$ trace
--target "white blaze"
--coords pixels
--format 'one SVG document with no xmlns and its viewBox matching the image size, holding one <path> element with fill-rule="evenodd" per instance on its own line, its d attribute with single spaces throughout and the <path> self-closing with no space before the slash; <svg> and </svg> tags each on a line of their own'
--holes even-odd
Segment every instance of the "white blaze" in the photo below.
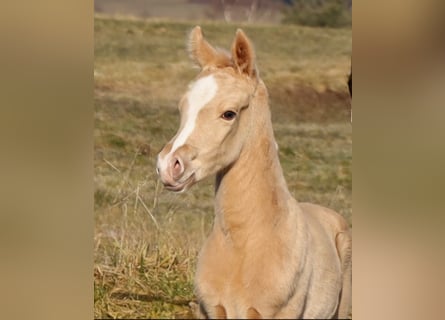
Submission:
<svg viewBox="0 0 445 320">
<path fill-rule="evenodd" d="M 217 90 L 217 84 L 213 76 L 211 75 L 200 79 L 193 84 L 187 96 L 188 108 L 185 117 L 185 125 L 174 142 L 171 150 L 167 155 L 158 159 L 159 167 L 161 171 L 167 170 L 168 163 L 171 156 L 178 148 L 184 145 L 189 137 L 192 133 L 195 127 L 197 117 L 199 113 L 207 103 L 211 101 L 216 94 Z"/>
<path fill-rule="evenodd" d="M 217 84 L 213 76 L 211 75 L 200 79 L 195 83 L 189 92 L 187 97 L 188 101 L 188 108 L 186 116 L 185 114 L 186 120 L 184 127 L 174 142 L 170 153 L 174 152 L 185 143 L 193 131 L 195 127 L 197 117 L 200 111 L 206 104 L 212 100 L 216 93 L 217 89 Z"/>
</svg>

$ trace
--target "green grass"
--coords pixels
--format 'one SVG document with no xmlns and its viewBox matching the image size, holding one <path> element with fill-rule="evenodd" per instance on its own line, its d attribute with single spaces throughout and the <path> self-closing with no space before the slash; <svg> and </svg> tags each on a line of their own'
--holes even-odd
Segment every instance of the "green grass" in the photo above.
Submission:
<svg viewBox="0 0 445 320">
<path fill-rule="evenodd" d="M 165 191 L 159 183 L 155 171 L 155 159 L 162 146 L 175 134 L 179 121 L 176 103 L 198 71 L 189 62 L 185 48 L 186 36 L 193 23 L 95 18 L 95 153 L 95 229 L 94 286 L 95 318 L 186 318 L 191 316 L 188 303 L 194 300 L 193 283 L 197 254 L 213 222 L 213 182 L 211 178 L 195 186 L 186 194 L 175 194 Z M 255 44 L 260 74 L 269 89 L 276 138 L 280 148 L 280 157 L 289 188 L 298 200 L 315 202 L 334 208 L 352 222 L 351 196 L 352 192 L 352 130 L 349 120 L 349 99 L 345 80 L 349 70 L 351 43 L 351 30 L 314 29 L 290 26 L 247 25 L 242 27 Z M 226 48 L 230 47 L 237 25 L 207 22 L 201 24 L 205 34 L 211 43 Z"/>
</svg>

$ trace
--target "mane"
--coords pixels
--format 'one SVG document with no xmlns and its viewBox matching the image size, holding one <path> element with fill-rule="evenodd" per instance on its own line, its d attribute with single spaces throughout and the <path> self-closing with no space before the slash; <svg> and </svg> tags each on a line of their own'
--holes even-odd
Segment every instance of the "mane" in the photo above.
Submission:
<svg viewBox="0 0 445 320">
<path fill-rule="evenodd" d="M 216 47 L 215 50 L 212 61 L 210 65 L 210 66 L 218 68 L 225 68 L 230 67 L 235 68 L 235 65 L 233 59 L 231 55 L 227 50 L 222 48 Z M 194 59 L 193 58 L 193 54 L 189 51 L 190 52 L 190 56 L 195 66 L 199 66 L 199 63 Z"/>
<path fill-rule="evenodd" d="M 222 48 L 216 47 L 216 55 L 215 60 L 216 58 L 215 65 L 216 67 L 220 68 L 231 67 L 235 67 L 234 62 L 231 55 L 227 50 Z"/>
</svg>

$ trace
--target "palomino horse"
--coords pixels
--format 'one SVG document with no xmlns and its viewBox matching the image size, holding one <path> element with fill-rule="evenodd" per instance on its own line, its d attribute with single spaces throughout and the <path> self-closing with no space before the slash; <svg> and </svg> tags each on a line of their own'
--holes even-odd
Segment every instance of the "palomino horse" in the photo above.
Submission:
<svg viewBox="0 0 445 320">
<path fill-rule="evenodd" d="M 181 118 L 180 127 L 177 133 L 158 155 L 157 168 L 161 180 L 167 189 L 178 192 L 186 191 L 191 185 L 209 176 L 216 174 L 215 198 L 215 219 L 213 228 L 200 253 L 195 282 L 195 288 L 199 305 L 197 309 L 199 318 L 346 318 L 350 314 L 351 298 L 351 238 L 347 223 L 340 215 L 329 209 L 313 204 L 297 202 L 290 194 L 282 172 L 271 122 L 267 90 L 256 69 L 254 49 L 242 30 L 237 30 L 230 54 L 211 46 L 203 37 L 201 30 L 197 25 L 190 34 L 189 49 L 192 59 L 201 67 L 201 71 L 179 103 Z"/>
</svg>

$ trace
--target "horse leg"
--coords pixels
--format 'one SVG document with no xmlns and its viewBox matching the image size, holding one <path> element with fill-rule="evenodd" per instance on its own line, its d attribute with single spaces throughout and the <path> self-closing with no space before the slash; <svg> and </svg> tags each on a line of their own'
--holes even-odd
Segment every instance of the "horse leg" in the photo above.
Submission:
<svg viewBox="0 0 445 320">
<path fill-rule="evenodd" d="M 208 318 L 200 303 L 190 302 L 189 305 L 193 314 L 194 315 L 196 319 L 208 319 Z"/>
<path fill-rule="evenodd" d="M 263 319 L 263 317 L 261 315 L 255 308 L 251 307 L 247 310 L 247 319 Z"/>
<path fill-rule="evenodd" d="M 227 316 L 225 308 L 221 305 L 220 304 L 216 306 L 215 305 L 213 312 L 214 310 L 214 319 L 227 319 Z"/>
<path fill-rule="evenodd" d="M 336 314 L 336 318 L 341 319 L 346 319 L 350 318 L 351 307 L 352 291 L 352 240 L 350 234 L 347 232 L 342 232 L 336 235 L 336 245 L 338 253 L 340 258 L 342 269 L 342 289 L 340 295 L 340 299 L 338 309 Z"/>
</svg>

